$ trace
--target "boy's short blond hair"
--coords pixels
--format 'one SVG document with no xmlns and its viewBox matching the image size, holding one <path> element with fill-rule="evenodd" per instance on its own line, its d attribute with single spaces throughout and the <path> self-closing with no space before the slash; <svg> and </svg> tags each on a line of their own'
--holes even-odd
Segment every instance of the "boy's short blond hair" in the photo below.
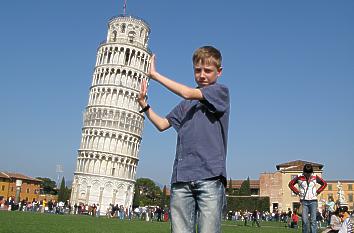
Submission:
<svg viewBox="0 0 354 233">
<path fill-rule="evenodd" d="M 204 46 L 199 48 L 194 52 L 192 60 L 193 60 L 193 65 L 195 65 L 200 62 L 203 64 L 211 64 L 215 65 L 218 69 L 221 68 L 222 57 L 220 51 L 212 46 Z"/>
</svg>

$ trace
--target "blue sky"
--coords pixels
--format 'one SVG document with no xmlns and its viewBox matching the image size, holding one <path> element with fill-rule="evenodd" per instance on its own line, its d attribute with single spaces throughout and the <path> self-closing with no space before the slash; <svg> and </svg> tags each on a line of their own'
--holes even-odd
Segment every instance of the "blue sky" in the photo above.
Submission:
<svg viewBox="0 0 354 233">
<path fill-rule="evenodd" d="M 354 0 L 335 1 L 325 0 L 320 1 L 248 0 L 240 1 L 212 0 L 148 1 L 128 0 L 127 13 L 145 19 L 151 26 L 149 47 L 157 56 L 157 67 L 160 72 L 186 85 L 195 86 L 192 69 L 191 55 L 197 47 L 210 44 L 220 49 L 223 55 L 224 73 L 219 81 L 231 88 L 231 110 L 227 167 L 229 177 L 236 179 L 258 179 L 260 172 L 274 172 L 276 164 L 300 159 L 324 164 L 324 178 L 329 179 L 353 179 L 354 146 Z M 98 44 L 106 38 L 108 21 L 111 17 L 122 13 L 123 0 L 77 1 L 54 1 L 35 0 L 31 1 L 6 1 L 1 3 L 0 12 L 0 77 L 1 81 L 0 102 L 0 149 L 0 170 L 19 172 L 32 176 L 56 177 L 55 169 L 57 164 L 63 164 L 65 178 L 71 181 L 76 163 L 77 152 L 81 138 L 82 115 L 87 103 Z M 140 154 L 137 177 L 148 177 L 162 184 L 169 184 L 177 134 L 171 129 L 161 134 L 146 120 Z M 156 83 L 151 82 L 149 90 L 149 102 L 156 112 L 165 115 L 181 100 Z"/>
</svg>

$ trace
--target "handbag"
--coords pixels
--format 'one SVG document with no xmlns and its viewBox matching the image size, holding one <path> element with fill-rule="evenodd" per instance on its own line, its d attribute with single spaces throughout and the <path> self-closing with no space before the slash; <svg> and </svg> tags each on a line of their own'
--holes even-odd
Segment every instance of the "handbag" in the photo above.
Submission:
<svg viewBox="0 0 354 233">
<path fill-rule="evenodd" d="M 297 212 L 298 215 L 302 216 L 303 206 L 302 202 L 300 202 L 300 205 Z"/>
<path fill-rule="evenodd" d="M 309 185 L 307 182 L 307 188 L 304 195 L 302 200 L 300 198 L 300 205 L 298 209 L 298 215 L 302 216 L 303 208 L 303 202 L 301 201 L 304 201 L 305 198 L 309 187 Z"/>
</svg>

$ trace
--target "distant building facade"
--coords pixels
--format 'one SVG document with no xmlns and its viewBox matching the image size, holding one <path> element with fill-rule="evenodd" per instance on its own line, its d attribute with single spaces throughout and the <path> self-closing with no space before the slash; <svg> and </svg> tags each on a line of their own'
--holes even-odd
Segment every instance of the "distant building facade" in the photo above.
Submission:
<svg viewBox="0 0 354 233">
<path fill-rule="evenodd" d="M 72 186 L 71 203 L 99 204 L 101 215 L 105 213 L 110 204 L 117 204 L 128 208 L 132 203 L 136 171 L 139 159 L 138 154 L 141 141 L 144 121 L 144 115 L 139 112 L 140 108 L 137 101 L 142 80 L 149 80 L 147 74 L 151 53 L 148 47 L 148 39 L 150 31 L 149 25 L 143 20 L 129 16 L 121 15 L 111 19 L 108 23 L 107 39 L 101 43 L 97 51 L 96 65 L 94 69 L 88 104 L 85 110 L 83 124 L 81 142 L 77 157 L 77 164 Z"/>
<path fill-rule="evenodd" d="M 276 210 L 285 211 L 289 208 L 291 209 L 298 208 L 300 204 L 299 199 L 288 187 L 290 180 L 299 175 L 302 174 L 304 164 L 309 163 L 313 165 L 315 175 L 322 177 L 324 165 L 306 161 L 296 160 L 298 161 L 293 161 L 276 165 L 276 171 L 263 173 L 260 174 L 259 180 L 250 180 L 251 195 L 258 195 L 262 197 L 270 197 L 270 211 Z M 328 200 L 328 196 L 332 196 L 334 200 L 338 200 L 338 181 L 342 184 L 345 200 L 349 206 L 350 211 L 354 209 L 354 180 L 327 180 L 324 178 L 328 185 L 324 191 L 318 196 L 319 203 L 319 207 L 322 207 L 323 202 Z M 231 180 L 232 189 L 238 190 L 244 180 Z M 230 186 L 230 180 L 228 183 L 228 189 Z"/>
<path fill-rule="evenodd" d="M 10 197 L 14 198 L 16 195 L 16 180 L 20 180 L 22 181 L 19 200 L 23 200 L 30 201 L 37 200 L 39 199 L 40 189 L 40 184 L 42 181 L 19 173 L 1 172 L 0 173 L 0 201 L 2 200 L 6 200 Z"/>
<path fill-rule="evenodd" d="M 264 173 L 260 174 L 260 196 L 269 196 L 270 200 L 270 210 L 272 211 L 275 209 L 286 211 L 288 208 L 292 209 L 300 207 L 299 197 L 290 190 L 288 186 L 289 182 L 295 177 L 302 174 L 304 163 L 311 163 L 313 167 L 315 175 L 322 177 L 323 169 L 323 165 L 321 164 L 310 162 L 298 160 L 299 161 L 294 161 L 277 165 L 276 166 L 277 171 L 273 173 Z"/>
</svg>

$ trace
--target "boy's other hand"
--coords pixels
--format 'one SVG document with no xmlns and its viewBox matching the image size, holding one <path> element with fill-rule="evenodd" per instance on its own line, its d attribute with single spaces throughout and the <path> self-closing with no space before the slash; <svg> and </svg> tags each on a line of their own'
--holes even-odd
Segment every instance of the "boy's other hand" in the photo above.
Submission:
<svg viewBox="0 0 354 233">
<path fill-rule="evenodd" d="M 156 69 L 156 65 L 155 62 L 156 58 L 155 54 L 152 54 L 151 58 L 150 59 L 150 65 L 149 69 L 148 74 L 149 77 L 155 80 L 155 74 L 157 73 Z"/>
<path fill-rule="evenodd" d="M 147 81 L 144 79 L 142 79 L 141 87 L 140 92 L 138 97 L 138 101 L 139 105 L 143 108 L 146 107 L 147 103 L 146 102 L 147 86 Z"/>
</svg>

